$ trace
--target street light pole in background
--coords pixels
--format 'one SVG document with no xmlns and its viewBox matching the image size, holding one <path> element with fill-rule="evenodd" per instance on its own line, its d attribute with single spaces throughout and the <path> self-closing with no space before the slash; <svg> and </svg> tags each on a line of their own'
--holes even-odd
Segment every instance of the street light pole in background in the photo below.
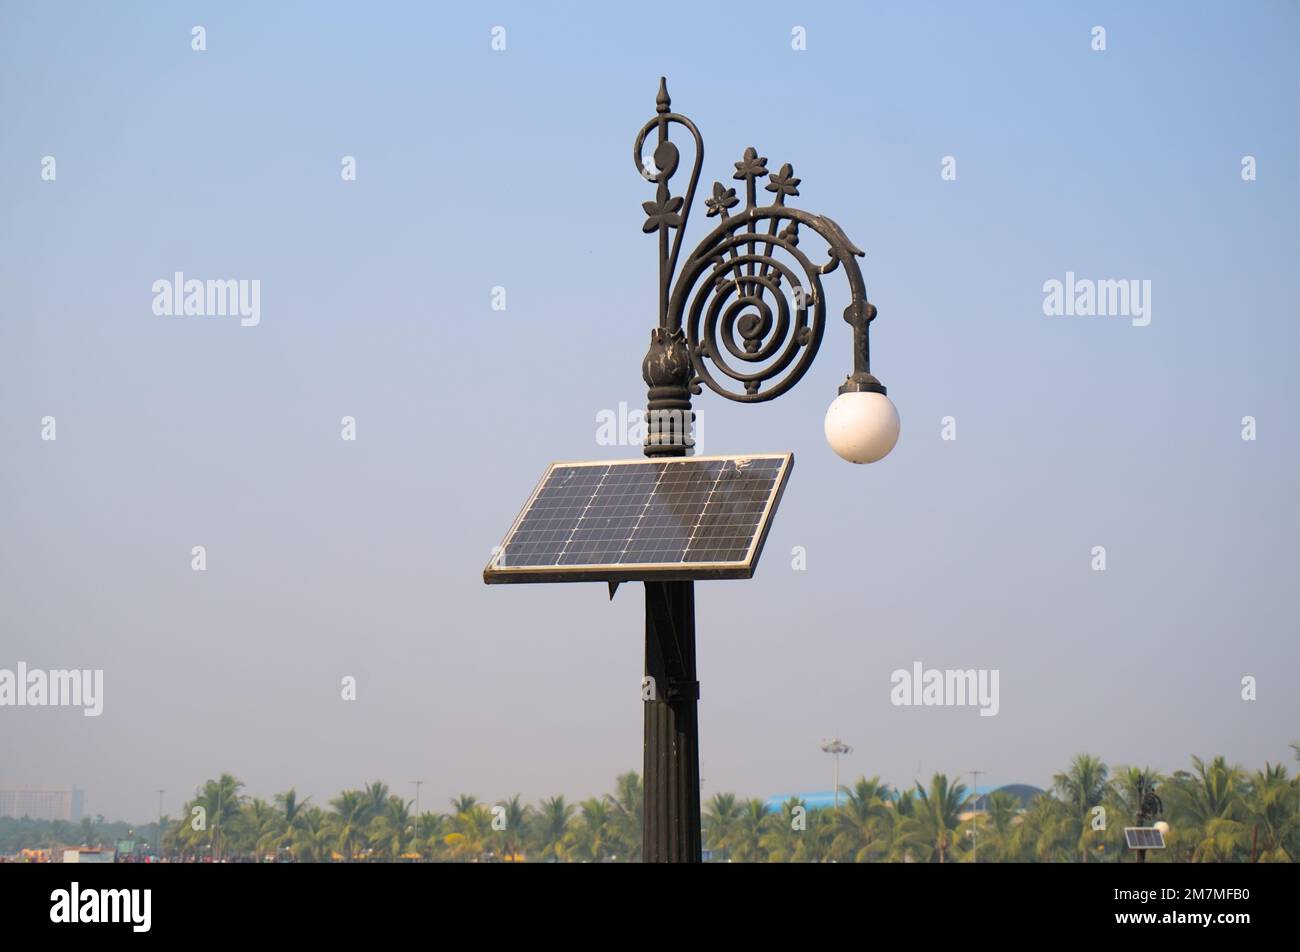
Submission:
<svg viewBox="0 0 1300 952">
<path fill-rule="evenodd" d="M 972 786 L 971 790 L 972 802 L 972 812 L 976 812 L 979 797 L 978 788 L 978 776 L 986 772 L 978 769 L 972 769 L 970 772 L 972 779 Z M 972 817 L 971 837 L 972 839 L 972 860 L 977 862 L 978 838 L 977 825 Z"/>
<path fill-rule="evenodd" d="M 834 759 L 834 806 L 838 811 L 838 798 L 840 790 L 838 766 L 840 755 L 851 753 L 854 748 L 845 744 L 837 737 L 821 744 L 821 750 L 833 755 Z"/>
<path fill-rule="evenodd" d="M 1137 807 L 1135 819 L 1136 827 L 1144 827 L 1155 817 L 1163 814 L 1163 804 L 1161 799 L 1156 793 L 1156 781 L 1149 771 L 1143 770 L 1138 775 L 1136 787 Z M 1146 849 L 1138 849 L 1137 863 L 1146 863 Z M 1161 828 L 1161 837 L 1168 829 L 1168 825 L 1162 822 L 1157 826 Z"/>
<path fill-rule="evenodd" d="M 156 835 L 156 844 L 155 855 L 161 858 L 161 841 L 163 821 L 163 796 L 166 791 L 160 787 L 157 791 L 159 795 L 159 814 L 158 827 Z"/>
</svg>

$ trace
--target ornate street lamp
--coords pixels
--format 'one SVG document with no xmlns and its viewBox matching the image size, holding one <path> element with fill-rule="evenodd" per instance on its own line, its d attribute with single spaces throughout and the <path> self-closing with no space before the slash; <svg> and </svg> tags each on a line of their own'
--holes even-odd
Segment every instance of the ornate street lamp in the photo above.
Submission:
<svg viewBox="0 0 1300 952">
<path fill-rule="evenodd" d="M 754 148 L 747 149 L 732 178 L 744 183 L 744 207 L 735 190 L 715 181 L 705 214 L 719 222 L 686 258 L 678 274 L 679 257 L 703 162 L 703 140 L 692 121 L 672 111 L 665 81 L 661 80 L 655 115 L 636 136 L 633 153 L 637 168 L 656 188 L 654 200 L 645 202 L 644 232 L 657 235 L 659 256 L 658 319 L 642 369 L 649 391 L 644 460 L 553 463 L 483 571 L 485 583 L 607 581 L 611 594 L 624 581 L 644 582 L 646 596 L 643 860 L 650 862 L 700 862 L 701 843 L 694 601 L 695 579 L 751 578 L 793 460 L 792 453 L 685 459 L 693 442 L 691 398 L 707 387 L 728 399 L 748 403 L 770 400 L 789 390 L 806 372 L 823 338 L 826 307 L 822 276 L 840 270 L 850 290 L 843 316 L 852 329 L 853 366 L 826 416 L 825 431 L 833 449 L 847 460 L 863 464 L 885 457 L 897 442 L 900 420 L 880 381 L 870 373 L 868 331 L 877 309 L 868 302 L 857 258 L 863 254 L 832 220 L 787 205 L 801 184 L 788 163 L 773 174 Z M 686 128 L 694 139 L 694 156 L 685 195 L 673 196 L 669 184 L 682 159 L 669 134 L 673 124 Z M 654 133 L 657 142 L 651 157 L 644 157 L 645 142 Z M 757 204 L 762 181 L 772 204 Z"/>
<path fill-rule="evenodd" d="M 744 207 L 736 190 L 716 181 L 704 205 L 717 223 L 678 267 L 684 231 L 692 209 L 703 162 L 703 139 L 692 120 L 672 111 L 665 79 L 661 79 L 654 116 L 637 134 L 632 155 L 638 171 L 655 186 L 655 197 L 642 205 L 647 216 L 642 231 L 658 236 L 658 321 L 642 366 L 648 393 L 646 456 L 684 456 L 690 444 L 691 396 L 701 394 L 703 386 L 728 399 L 744 403 L 766 402 L 786 392 L 802 378 L 816 355 L 824 334 L 826 303 L 821 277 L 841 270 L 851 296 L 842 316 L 852 329 L 853 367 L 826 414 L 825 433 L 834 452 L 853 463 L 881 460 L 895 446 L 900 430 L 899 416 L 880 381 L 870 372 L 869 327 L 878 310 L 868 301 L 857 258 L 863 255 L 833 220 L 788 205 L 801 184 L 788 163 L 773 173 L 754 147 L 746 149 L 732 176 L 744 189 Z M 693 581 L 646 580 L 646 675 L 669 690 L 646 702 L 644 738 L 645 825 L 643 857 L 646 862 L 699 862 L 701 850 Z M 669 133 L 673 125 L 683 126 L 694 140 L 694 156 L 684 195 L 673 195 L 669 186 L 682 158 Z M 648 160 L 643 150 L 652 135 L 656 144 Z M 827 244 L 826 256 L 820 255 L 814 236 Z M 760 183 L 763 191 L 771 204 L 759 205 Z"/>
<path fill-rule="evenodd" d="M 1135 821 L 1138 828 L 1146 827 L 1154 817 L 1160 816 L 1163 812 L 1163 802 L 1156 792 L 1156 781 L 1146 770 L 1139 773 L 1136 787 L 1137 807 Z M 1161 845 L 1163 845 L 1163 838 L 1170 828 L 1163 820 L 1154 824 L 1153 828 L 1159 831 Z M 1146 849 L 1139 849 L 1137 859 L 1139 863 L 1145 863 Z"/>
<path fill-rule="evenodd" d="M 703 140 L 692 120 L 672 112 L 665 79 L 661 79 L 655 116 L 636 136 L 633 157 L 641 174 L 657 186 L 655 199 L 642 204 L 648 218 L 641 228 L 659 238 L 659 318 L 643 368 L 649 391 L 649 423 L 668 418 L 672 412 L 689 413 L 691 394 L 700 394 L 702 383 L 721 396 L 740 402 L 766 402 L 784 393 L 800 380 L 816 355 L 825 328 L 825 297 L 820 277 L 842 268 L 851 296 L 842 318 L 853 328 L 853 368 L 828 411 L 824 427 L 831 446 L 842 457 L 855 463 L 877 462 L 893 448 L 900 430 L 899 417 L 881 382 L 870 372 L 869 327 L 878 310 L 867 301 L 864 282 L 855 258 L 863 255 L 833 220 L 785 204 L 801 182 L 788 162 L 773 174 L 754 148 L 747 148 L 732 177 L 745 183 L 745 208 L 733 213 L 740 201 L 735 190 L 715 181 L 705 215 L 720 221 L 690 254 L 674 284 L 684 230 L 690 215 L 703 162 Z M 694 162 L 684 196 L 672 196 L 668 183 L 680 166 L 680 151 L 668 137 L 671 124 L 683 125 L 695 139 Z M 682 455 L 681 429 L 653 428 L 646 441 L 646 455 Z M 800 248 L 801 229 L 811 230 L 829 245 L 826 261 L 816 261 Z M 646 139 L 653 131 L 659 140 L 649 162 L 642 157 Z M 773 203 L 758 206 L 758 182 L 764 178 Z"/>
</svg>

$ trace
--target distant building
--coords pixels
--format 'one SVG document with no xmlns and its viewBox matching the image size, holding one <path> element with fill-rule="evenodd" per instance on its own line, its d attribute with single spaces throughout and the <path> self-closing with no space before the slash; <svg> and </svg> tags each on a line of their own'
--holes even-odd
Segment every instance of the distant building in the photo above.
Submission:
<svg viewBox="0 0 1300 952">
<path fill-rule="evenodd" d="M 991 793 L 1002 793 L 1012 796 L 1018 803 L 1018 809 L 1025 810 L 1029 808 L 1033 800 L 1045 793 L 1043 789 L 1027 784 L 1011 784 L 987 791 L 981 790 L 979 796 L 974 805 L 974 810 L 983 811 L 987 809 L 988 799 Z"/>
<path fill-rule="evenodd" d="M 835 793 L 831 791 L 783 794 L 767 798 L 764 804 L 769 813 L 780 813 L 784 805 L 792 798 L 798 798 L 802 803 L 807 811 L 833 807 L 835 800 Z M 841 792 L 839 799 L 841 803 L 847 802 L 847 794 Z"/>
<path fill-rule="evenodd" d="M 60 820 L 72 822 L 78 822 L 84 816 L 84 792 L 76 787 L 18 787 L 0 788 L 0 817 L 20 818 L 27 817 L 34 820 Z"/>
<path fill-rule="evenodd" d="M 91 848 L 81 847 L 64 849 L 62 856 L 62 863 L 93 863 L 98 864 L 115 862 L 115 854 L 112 849 L 104 848 Z"/>
<path fill-rule="evenodd" d="M 967 819 L 973 812 L 986 810 L 989 796 L 996 791 L 1011 795 L 1017 801 L 1019 810 L 1028 809 L 1033 799 L 1045 793 L 1041 788 L 1026 784 L 1009 784 L 995 789 L 982 785 L 974 790 L 975 799 L 967 803 L 964 810 L 960 815 L 960 819 Z M 834 791 L 820 791 L 805 793 L 784 794 L 768 798 L 764 804 L 770 813 L 780 813 L 784 804 L 794 797 L 802 801 L 806 809 L 810 811 L 832 807 L 836 801 Z M 848 794 L 842 790 L 839 797 L 839 804 L 844 805 L 848 799 Z M 902 792 L 907 792 L 908 788 L 902 788 Z"/>
</svg>

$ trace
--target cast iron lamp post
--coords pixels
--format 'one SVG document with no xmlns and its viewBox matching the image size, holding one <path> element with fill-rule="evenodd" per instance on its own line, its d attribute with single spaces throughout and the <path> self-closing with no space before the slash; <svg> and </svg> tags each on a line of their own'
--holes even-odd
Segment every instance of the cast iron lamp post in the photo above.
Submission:
<svg viewBox="0 0 1300 952">
<path fill-rule="evenodd" d="M 1135 820 L 1137 827 L 1145 827 L 1153 817 L 1161 815 L 1163 811 L 1163 804 L 1161 799 L 1155 792 L 1156 785 L 1153 778 L 1145 772 L 1140 773 L 1136 785 L 1137 807 Z M 1162 835 L 1168 831 L 1168 824 L 1160 820 L 1155 826 L 1160 829 Z M 1138 863 L 1145 863 L 1146 850 L 1142 849 L 1138 851 L 1137 859 Z"/>
<path fill-rule="evenodd" d="M 772 173 L 754 147 L 746 149 L 731 178 L 744 183 L 744 207 L 735 190 L 715 181 L 705 215 L 719 221 L 677 269 L 684 230 L 693 204 L 703 161 L 702 137 L 692 120 L 672 111 L 665 79 L 661 79 L 654 116 L 637 134 L 632 155 L 638 171 L 656 187 L 655 199 L 645 202 L 643 232 L 658 235 L 658 320 L 642 370 L 649 389 L 645 454 L 651 457 L 685 456 L 691 443 L 691 396 L 706 386 L 725 398 L 752 404 L 780 396 L 801 379 L 818 351 L 824 331 L 826 303 L 821 277 L 841 269 L 851 296 L 842 316 L 852 329 L 853 367 L 826 414 L 825 433 L 834 452 L 853 463 L 881 460 L 895 446 L 900 430 L 899 416 L 880 381 L 870 373 L 868 331 L 877 309 L 867 301 L 864 280 L 855 258 L 863 255 L 833 220 L 785 204 L 801 184 L 788 163 Z M 662 689 L 644 703 L 644 862 L 699 862 L 701 858 L 700 798 L 693 581 L 646 581 L 645 673 Z M 668 185 L 682 158 L 668 135 L 673 124 L 683 126 L 694 140 L 694 157 L 684 196 L 672 196 Z M 815 235 L 828 246 L 824 261 L 812 255 L 821 249 L 800 247 Z M 764 179 L 772 204 L 758 205 L 759 185 Z M 643 150 L 652 133 L 658 141 L 648 161 Z"/>
</svg>

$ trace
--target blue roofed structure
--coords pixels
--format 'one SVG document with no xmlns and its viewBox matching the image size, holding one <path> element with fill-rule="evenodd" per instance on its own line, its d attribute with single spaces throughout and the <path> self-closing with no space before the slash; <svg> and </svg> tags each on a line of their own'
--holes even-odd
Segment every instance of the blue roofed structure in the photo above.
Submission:
<svg viewBox="0 0 1300 952">
<path fill-rule="evenodd" d="M 975 810 L 986 810 L 988 797 L 992 792 L 1007 792 L 1018 801 L 1020 809 L 1027 809 L 1034 798 L 1044 793 L 1043 789 L 1027 784 L 1010 784 L 1002 786 L 980 785 L 973 789 L 977 798 L 973 806 Z M 776 813 L 780 812 L 784 804 L 794 797 L 798 798 L 808 810 L 814 810 L 833 807 L 835 802 L 834 791 L 818 791 L 803 793 L 789 793 L 770 797 L 763 802 L 770 812 Z M 847 799 L 847 793 L 842 789 L 839 800 L 842 805 Z"/>
</svg>

